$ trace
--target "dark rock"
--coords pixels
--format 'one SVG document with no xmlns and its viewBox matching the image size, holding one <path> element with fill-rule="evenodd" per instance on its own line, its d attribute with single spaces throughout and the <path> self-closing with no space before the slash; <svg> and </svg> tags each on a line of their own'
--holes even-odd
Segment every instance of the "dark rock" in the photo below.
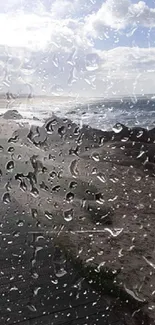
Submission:
<svg viewBox="0 0 155 325">
<path fill-rule="evenodd" d="M 38 120 L 40 119 L 35 116 L 33 116 L 33 120 L 38 121 L 40 121 Z"/>
<path fill-rule="evenodd" d="M 19 133 L 12 135 L 15 156 L 22 152 L 22 162 L 16 158 L 15 167 L 12 171 L 11 178 L 3 172 L 1 179 L 5 179 L 4 185 L 9 181 L 13 183 L 12 189 L 9 193 L 11 200 L 10 206 L 14 199 L 23 206 L 21 215 L 26 223 L 25 214 L 33 211 L 33 216 L 28 215 L 35 223 L 37 231 L 48 234 L 52 243 L 61 247 L 66 256 L 72 260 L 83 278 L 97 291 L 105 295 L 115 296 L 115 301 L 118 301 L 116 310 L 123 309 L 124 324 L 136 324 L 151 325 L 155 324 L 155 260 L 154 256 L 155 238 L 155 168 L 154 155 L 155 151 L 154 130 L 149 131 L 142 128 L 130 129 L 119 123 L 109 132 L 93 129 L 88 126 L 79 127 L 70 120 L 58 118 L 54 116 L 41 127 L 32 127 L 27 134 L 16 137 Z M 10 158 L 10 152 L 7 157 L 1 154 L 2 172 Z M 1 185 L 2 199 L 5 186 Z M 7 217 L 7 210 L 2 212 L 2 216 Z M 14 222 L 14 218 L 9 218 L 9 222 Z M 45 262 L 50 262 L 49 255 Z M 10 213 L 16 209 L 10 208 Z M 19 182 L 26 182 L 21 186 Z M 54 267 L 57 271 L 58 264 Z M 6 144 L 8 149 L 8 139 Z M 29 234 L 27 241 L 29 244 Z M 108 320 L 110 324 L 113 320 Z M 21 220 L 18 221 L 21 226 Z M 63 271 L 59 270 L 59 274 Z"/>
<path fill-rule="evenodd" d="M 7 111 L 1 116 L 5 119 L 13 119 L 17 120 L 18 119 L 22 119 L 23 118 L 21 114 L 16 110 L 9 110 Z"/>
</svg>

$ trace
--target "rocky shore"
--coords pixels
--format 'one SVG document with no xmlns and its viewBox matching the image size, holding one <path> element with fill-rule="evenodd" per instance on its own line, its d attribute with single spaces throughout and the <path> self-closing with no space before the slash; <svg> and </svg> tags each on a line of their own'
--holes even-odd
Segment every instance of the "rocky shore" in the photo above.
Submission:
<svg viewBox="0 0 155 325">
<path fill-rule="evenodd" d="M 67 258 L 71 260 L 81 274 L 93 288 L 101 293 L 115 297 L 119 305 L 128 310 L 124 324 L 143 324 L 150 325 L 155 324 L 155 190 L 155 129 L 149 130 L 138 128 L 130 129 L 119 123 L 109 132 L 93 129 L 87 126 L 80 128 L 74 123 L 67 119 L 61 119 L 54 116 L 41 127 L 32 126 L 30 129 L 11 120 L 7 114 L 7 121 L 1 116 L 0 123 L 0 159 L 1 181 L 0 191 L 3 219 L 7 220 L 9 214 L 10 229 L 13 229 L 14 219 L 10 220 L 9 212 L 15 202 L 23 211 L 28 218 L 31 232 L 31 224 L 34 232 L 50 237 L 54 245 L 58 245 Z"/>
</svg>

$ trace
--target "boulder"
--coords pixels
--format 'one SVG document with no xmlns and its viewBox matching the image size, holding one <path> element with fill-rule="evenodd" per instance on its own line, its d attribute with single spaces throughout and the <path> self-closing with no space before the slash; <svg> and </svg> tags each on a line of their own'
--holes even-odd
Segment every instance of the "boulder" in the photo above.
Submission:
<svg viewBox="0 0 155 325">
<path fill-rule="evenodd" d="M 15 119 L 15 120 L 22 119 L 23 118 L 21 114 L 16 110 L 8 110 L 1 116 L 5 119 L 12 119 L 10 120 Z"/>
</svg>

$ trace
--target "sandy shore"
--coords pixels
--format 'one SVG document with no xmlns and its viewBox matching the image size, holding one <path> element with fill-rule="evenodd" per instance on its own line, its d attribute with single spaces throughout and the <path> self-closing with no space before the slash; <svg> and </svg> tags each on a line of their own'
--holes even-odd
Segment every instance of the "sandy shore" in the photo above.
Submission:
<svg viewBox="0 0 155 325">
<path fill-rule="evenodd" d="M 1 178 L 0 187 L 2 219 L 8 220 L 11 228 L 17 223 L 16 217 L 10 220 L 10 211 L 14 211 L 14 204 L 22 210 L 22 214 L 27 216 L 26 222 L 34 228 L 36 233 L 48 234 L 53 242 L 61 246 L 63 251 L 79 264 L 83 272 L 87 271 L 87 277 L 91 284 L 94 275 L 89 270 L 94 270 L 97 277 L 95 281 L 101 281 L 103 290 L 108 282 L 110 294 L 114 291 L 124 293 L 128 299 L 127 308 L 129 308 L 132 300 L 135 304 L 135 317 L 142 317 L 141 312 L 149 317 L 148 325 L 155 324 L 155 239 L 155 177 L 154 161 L 155 143 L 155 130 L 148 131 L 140 129 L 129 130 L 123 126 L 117 126 L 116 131 L 104 132 L 85 127 L 79 130 L 77 126 L 67 119 L 63 120 L 53 117 L 42 127 L 25 127 L 10 120 L 0 117 L 0 162 Z M 133 324 L 141 324 L 134 321 L 133 319 Z"/>
</svg>

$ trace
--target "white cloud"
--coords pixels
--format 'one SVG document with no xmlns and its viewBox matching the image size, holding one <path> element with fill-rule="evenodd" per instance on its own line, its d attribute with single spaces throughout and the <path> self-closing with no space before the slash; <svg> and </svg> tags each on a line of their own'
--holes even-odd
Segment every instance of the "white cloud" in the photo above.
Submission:
<svg viewBox="0 0 155 325">
<path fill-rule="evenodd" d="M 112 44 L 113 49 L 109 50 L 97 50 L 91 40 L 90 35 L 96 38 L 103 33 L 108 26 L 115 30 L 119 30 L 131 25 L 133 28 L 139 24 L 151 26 L 154 22 L 154 10 L 147 7 L 145 3 L 141 1 L 136 4 L 131 3 L 129 0 L 107 0 L 101 6 L 101 0 L 96 3 L 101 7 L 92 14 L 92 8 L 97 8 L 93 1 L 73 0 L 34 1 L 32 10 L 30 10 L 30 0 L 22 1 L 23 8 L 19 6 L 19 0 L 14 0 L 14 5 L 18 10 L 11 9 L 7 13 L 3 12 L 0 13 L 0 30 L 6 33 L 0 33 L 0 92 L 9 89 L 16 92 L 28 92 L 30 88 L 37 94 L 45 92 L 48 94 L 56 92 L 62 94 L 72 93 L 89 96 L 102 96 L 106 93 L 111 95 L 115 93 L 138 92 L 154 92 L 155 84 L 155 77 L 152 71 L 155 71 L 155 48 L 117 47 Z M 90 14 L 84 20 L 83 16 L 78 16 L 81 10 Z M 87 7 L 88 2 L 92 4 Z M 12 3 L 7 0 L 7 4 Z"/>
<path fill-rule="evenodd" d="M 103 33 L 104 33 L 105 27 L 109 27 L 113 29 L 119 30 L 124 29 L 129 26 L 135 27 L 142 26 L 152 28 L 150 27 L 155 27 L 155 9 L 148 7 L 144 1 L 140 1 L 134 4 L 129 0 L 106 0 L 102 5 L 99 10 L 86 18 L 86 23 L 85 28 L 86 32 L 94 37 L 97 37 Z"/>
<path fill-rule="evenodd" d="M 75 12 L 76 8 L 75 2 L 68 0 L 67 1 L 61 0 L 57 0 L 52 3 L 51 8 L 50 7 L 52 17 L 60 18 L 64 18 L 72 16 L 73 13 Z"/>
<path fill-rule="evenodd" d="M 15 48 L 11 48 L 6 62 L 7 54 L 0 56 L 1 90 L 13 89 L 13 91 L 22 92 L 28 92 L 31 86 L 33 93 L 37 94 L 46 92 L 46 94 L 65 94 L 72 93 L 84 96 L 100 96 L 118 94 L 148 92 L 154 92 L 155 82 L 155 48 L 140 48 L 118 47 L 114 49 L 106 51 L 92 49 L 85 51 L 84 50 L 78 51 L 75 49 L 69 52 L 60 53 L 45 51 L 33 52 Z"/>
<path fill-rule="evenodd" d="M 74 47 L 81 48 L 85 49 L 90 47 L 91 45 L 90 41 L 87 36 L 84 32 L 84 23 L 78 19 L 74 19 L 70 18 L 66 19 L 57 19 L 45 12 L 41 16 L 34 13 L 26 13 L 21 11 L 17 13 L 6 13 L 8 14 L 0 13 L 0 31 L 5 30 L 5 33 L 0 33 L 0 44 L 5 45 L 11 47 L 23 47 L 36 51 L 43 50 L 48 48 L 54 51 L 70 51 L 70 48 Z"/>
</svg>

